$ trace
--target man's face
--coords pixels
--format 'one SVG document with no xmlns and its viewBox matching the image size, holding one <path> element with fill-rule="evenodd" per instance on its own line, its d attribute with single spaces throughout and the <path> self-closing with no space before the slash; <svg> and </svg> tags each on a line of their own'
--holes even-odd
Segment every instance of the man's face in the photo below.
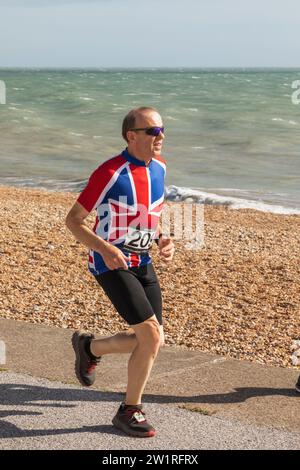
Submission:
<svg viewBox="0 0 300 470">
<path fill-rule="evenodd" d="M 129 149 L 134 150 L 135 155 L 141 158 L 146 159 L 150 159 L 156 156 L 161 154 L 162 142 L 164 138 L 164 134 L 162 132 L 157 136 L 152 136 L 145 133 L 145 131 L 129 131 L 127 135 L 129 140 L 128 145 Z M 162 127 L 163 125 L 162 119 L 158 112 L 150 111 L 146 113 L 137 117 L 135 125 L 135 128 L 158 127 Z"/>
</svg>

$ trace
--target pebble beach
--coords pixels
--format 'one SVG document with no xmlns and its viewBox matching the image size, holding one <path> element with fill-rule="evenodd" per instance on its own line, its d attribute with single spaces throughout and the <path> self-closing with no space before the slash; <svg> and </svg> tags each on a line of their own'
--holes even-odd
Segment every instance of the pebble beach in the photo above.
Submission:
<svg viewBox="0 0 300 470">
<path fill-rule="evenodd" d="M 214 353 L 235 358 L 283 367 L 293 367 L 291 360 L 291 342 L 300 338 L 300 215 L 277 215 L 248 209 L 235 210 L 222 206 L 204 206 L 205 233 L 204 246 L 201 250 L 187 250 L 182 240 L 175 240 L 176 253 L 173 261 L 167 264 L 159 257 L 156 245 L 152 250 L 153 261 L 161 283 L 164 306 L 164 325 L 167 344 Z M 126 328 L 126 324 L 118 315 L 87 269 L 87 249 L 73 238 L 65 225 L 66 214 L 76 199 L 77 194 L 8 187 L 0 188 L 1 223 L 0 246 L 0 317 L 9 319 L 73 329 L 86 329 L 100 335 L 109 335 Z M 92 214 L 87 220 L 92 228 L 94 219 Z"/>
</svg>

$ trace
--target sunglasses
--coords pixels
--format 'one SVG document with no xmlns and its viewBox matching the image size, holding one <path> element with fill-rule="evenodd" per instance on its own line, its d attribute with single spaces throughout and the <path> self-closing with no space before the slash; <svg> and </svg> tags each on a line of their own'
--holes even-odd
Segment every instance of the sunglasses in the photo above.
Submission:
<svg viewBox="0 0 300 470">
<path fill-rule="evenodd" d="M 164 127 L 147 127 L 145 128 L 134 128 L 129 130 L 134 131 L 145 131 L 146 134 L 149 135 L 157 137 L 161 132 L 164 133 Z"/>
</svg>

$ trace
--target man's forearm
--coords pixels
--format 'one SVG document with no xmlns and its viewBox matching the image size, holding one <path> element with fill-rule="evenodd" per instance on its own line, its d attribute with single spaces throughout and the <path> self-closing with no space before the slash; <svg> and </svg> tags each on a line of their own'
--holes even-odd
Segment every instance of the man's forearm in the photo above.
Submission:
<svg viewBox="0 0 300 470">
<path fill-rule="evenodd" d="M 101 254 L 102 250 L 107 246 L 108 242 L 107 242 L 98 236 L 83 222 L 79 223 L 73 220 L 67 220 L 66 224 L 69 230 L 71 231 L 75 238 L 87 247 Z"/>
</svg>

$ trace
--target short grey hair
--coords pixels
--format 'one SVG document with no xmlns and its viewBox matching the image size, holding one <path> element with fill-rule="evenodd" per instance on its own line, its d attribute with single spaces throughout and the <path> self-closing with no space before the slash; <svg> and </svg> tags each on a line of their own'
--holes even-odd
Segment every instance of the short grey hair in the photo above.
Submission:
<svg viewBox="0 0 300 470">
<path fill-rule="evenodd" d="M 128 143 L 127 134 L 128 131 L 136 126 L 136 121 L 137 117 L 146 113 L 147 112 L 158 112 L 155 108 L 149 107 L 141 107 L 133 109 L 125 116 L 125 117 L 122 124 L 122 136 Z"/>
</svg>

